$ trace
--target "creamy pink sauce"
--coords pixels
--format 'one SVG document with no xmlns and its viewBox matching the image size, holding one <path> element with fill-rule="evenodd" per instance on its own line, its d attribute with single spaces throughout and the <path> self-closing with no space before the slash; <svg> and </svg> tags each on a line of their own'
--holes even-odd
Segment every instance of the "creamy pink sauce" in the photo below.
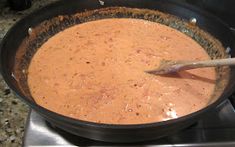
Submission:
<svg viewBox="0 0 235 147">
<path fill-rule="evenodd" d="M 34 56 L 30 64 L 28 72 L 28 82 L 32 96 L 38 104 L 50 110 L 70 117 L 88 121 L 112 124 L 138 124 L 162 121 L 171 119 L 186 115 L 205 107 L 208 103 L 213 92 L 215 85 L 216 73 L 214 68 L 207 68 L 184 71 L 171 76 L 157 76 L 145 73 L 144 71 L 158 67 L 161 60 L 206 60 L 210 59 L 208 55 L 201 46 L 189 37 L 176 30 L 161 24 L 143 20 L 135 19 L 105 19 L 76 25 L 61 32 L 52 37 L 45 43 L 41 46 Z"/>
</svg>

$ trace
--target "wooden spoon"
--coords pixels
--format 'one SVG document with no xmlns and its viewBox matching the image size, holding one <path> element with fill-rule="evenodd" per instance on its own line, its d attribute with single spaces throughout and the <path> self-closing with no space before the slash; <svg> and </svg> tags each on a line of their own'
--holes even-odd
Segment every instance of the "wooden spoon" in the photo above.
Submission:
<svg viewBox="0 0 235 147">
<path fill-rule="evenodd" d="M 151 74 L 159 75 L 168 74 L 184 70 L 186 70 L 198 68 L 212 67 L 223 66 L 234 66 L 235 64 L 235 58 L 228 58 L 226 59 L 217 59 L 213 60 L 199 61 L 167 61 L 165 60 L 161 61 L 160 66 L 157 68 L 152 70 L 144 71 Z"/>
</svg>

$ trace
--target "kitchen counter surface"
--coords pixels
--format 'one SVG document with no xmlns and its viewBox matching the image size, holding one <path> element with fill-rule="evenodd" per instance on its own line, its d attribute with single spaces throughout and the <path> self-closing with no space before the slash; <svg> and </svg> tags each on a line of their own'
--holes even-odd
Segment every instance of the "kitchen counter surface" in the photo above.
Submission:
<svg viewBox="0 0 235 147">
<path fill-rule="evenodd" d="M 23 102 L 16 98 L 16 97 L 8 87 L 3 80 L 1 74 L 0 77 L 0 146 L 21 146 L 22 142 L 22 139 L 24 131 L 24 127 L 27 116 L 29 109 Z M 22 11 L 16 11 L 10 10 L 9 6 L 7 5 L 5 0 L 1 1 L 0 2 L 0 42 L 4 36 L 11 26 L 23 17 L 28 14 L 35 10 L 55 1 L 57 0 L 36 0 L 32 1 L 32 5 L 29 9 Z"/>
</svg>

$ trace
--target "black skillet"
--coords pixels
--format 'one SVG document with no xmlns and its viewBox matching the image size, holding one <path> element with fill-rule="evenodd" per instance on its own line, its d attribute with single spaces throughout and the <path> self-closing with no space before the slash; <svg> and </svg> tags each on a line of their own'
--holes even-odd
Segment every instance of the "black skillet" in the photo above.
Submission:
<svg viewBox="0 0 235 147">
<path fill-rule="evenodd" d="M 166 0 L 104 0 L 104 5 L 97 0 L 62 0 L 39 10 L 33 13 L 21 20 L 15 25 L 10 30 L 4 38 L 0 47 L 0 58 L 2 75 L 7 84 L 16 94 L 21 99 L 53 125 L 71 133 L 84 137 L 97 140 L 112 142 L 133 142 L 151 140 L 168 135 L 187 127 L 195 122 L 207 112 L 212 110 L 232 93 L 235 79 L 234 69 L 226 67 L 224 68 L 217 68 L 217 85 L 212 100 L 208 106 L 199 111 L 180 118 L 162 122 L 134 125 L 117 125 L 94 123 L 73 119 L 50 111 L 36 104 L 31 97 L 27 85 L 27 68 L 31 59 L 37 48 L 51 36 L 60 31 L 70 26 L 84 22 L 100 19 L 114 17 L 121 17 L 145 19 L 158 22 L 169 26 L 175 28 L 196 40 L 208 53 L 213 58 L 223 58 L 228 57 L 227 53 L 234 57 L 235 50 L 234 37 L 226 25 L 214 16 L 190 6 L 176 3 Z M 196 18 L 197 24 L 189 23 L 190 18 Z M 86 13 L 74 15 L 76 13 L 84 12 L 86 9 Z M 103 10 L 87 11 L 102 8 Z M 150 10 L 158 10 L 165 13 L 162 13 Z M 129 8 L 117 8 L 121 6 Z M 134 9 L 131 8 L 140 8 L 140 10 Z M 217 40 L 217 39 L 223 44 L 221 45 Z M 108 7 L 117 7 L 115 8 L 106 8 Z M 173 15 L 163 14 L 168 13 Z M 60 18 L 56 16 L 61 15 Z"/>
</svg>

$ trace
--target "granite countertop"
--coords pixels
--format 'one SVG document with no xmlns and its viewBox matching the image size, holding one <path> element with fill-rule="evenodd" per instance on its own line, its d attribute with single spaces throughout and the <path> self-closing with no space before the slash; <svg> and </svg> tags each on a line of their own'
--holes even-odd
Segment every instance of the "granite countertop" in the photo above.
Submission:
<svg viewBox="0 0 235 147">
<path fill-rule="evenodd" d="M 24 103 L 15 96 L 5 83 L 0 74 L 0 146 L 21 146 L 22 142 L 22 139 L 24 131 L 24 127 L 29 109 Z M 26 15 L 37 9 L 42 7 L 52 2 L 57 1 L 55 0 L 34 0 L 32 1 L 32 5 L 29 9 L 22 11 L 16 11 L 10 10 L 9 6 L 7 5 L 6 0 L 2 0 L 4 1 L 0 1 L 0 41 L 1 41 L 5 34 L 15 22 L 16 22 Z"/>
</svg>

